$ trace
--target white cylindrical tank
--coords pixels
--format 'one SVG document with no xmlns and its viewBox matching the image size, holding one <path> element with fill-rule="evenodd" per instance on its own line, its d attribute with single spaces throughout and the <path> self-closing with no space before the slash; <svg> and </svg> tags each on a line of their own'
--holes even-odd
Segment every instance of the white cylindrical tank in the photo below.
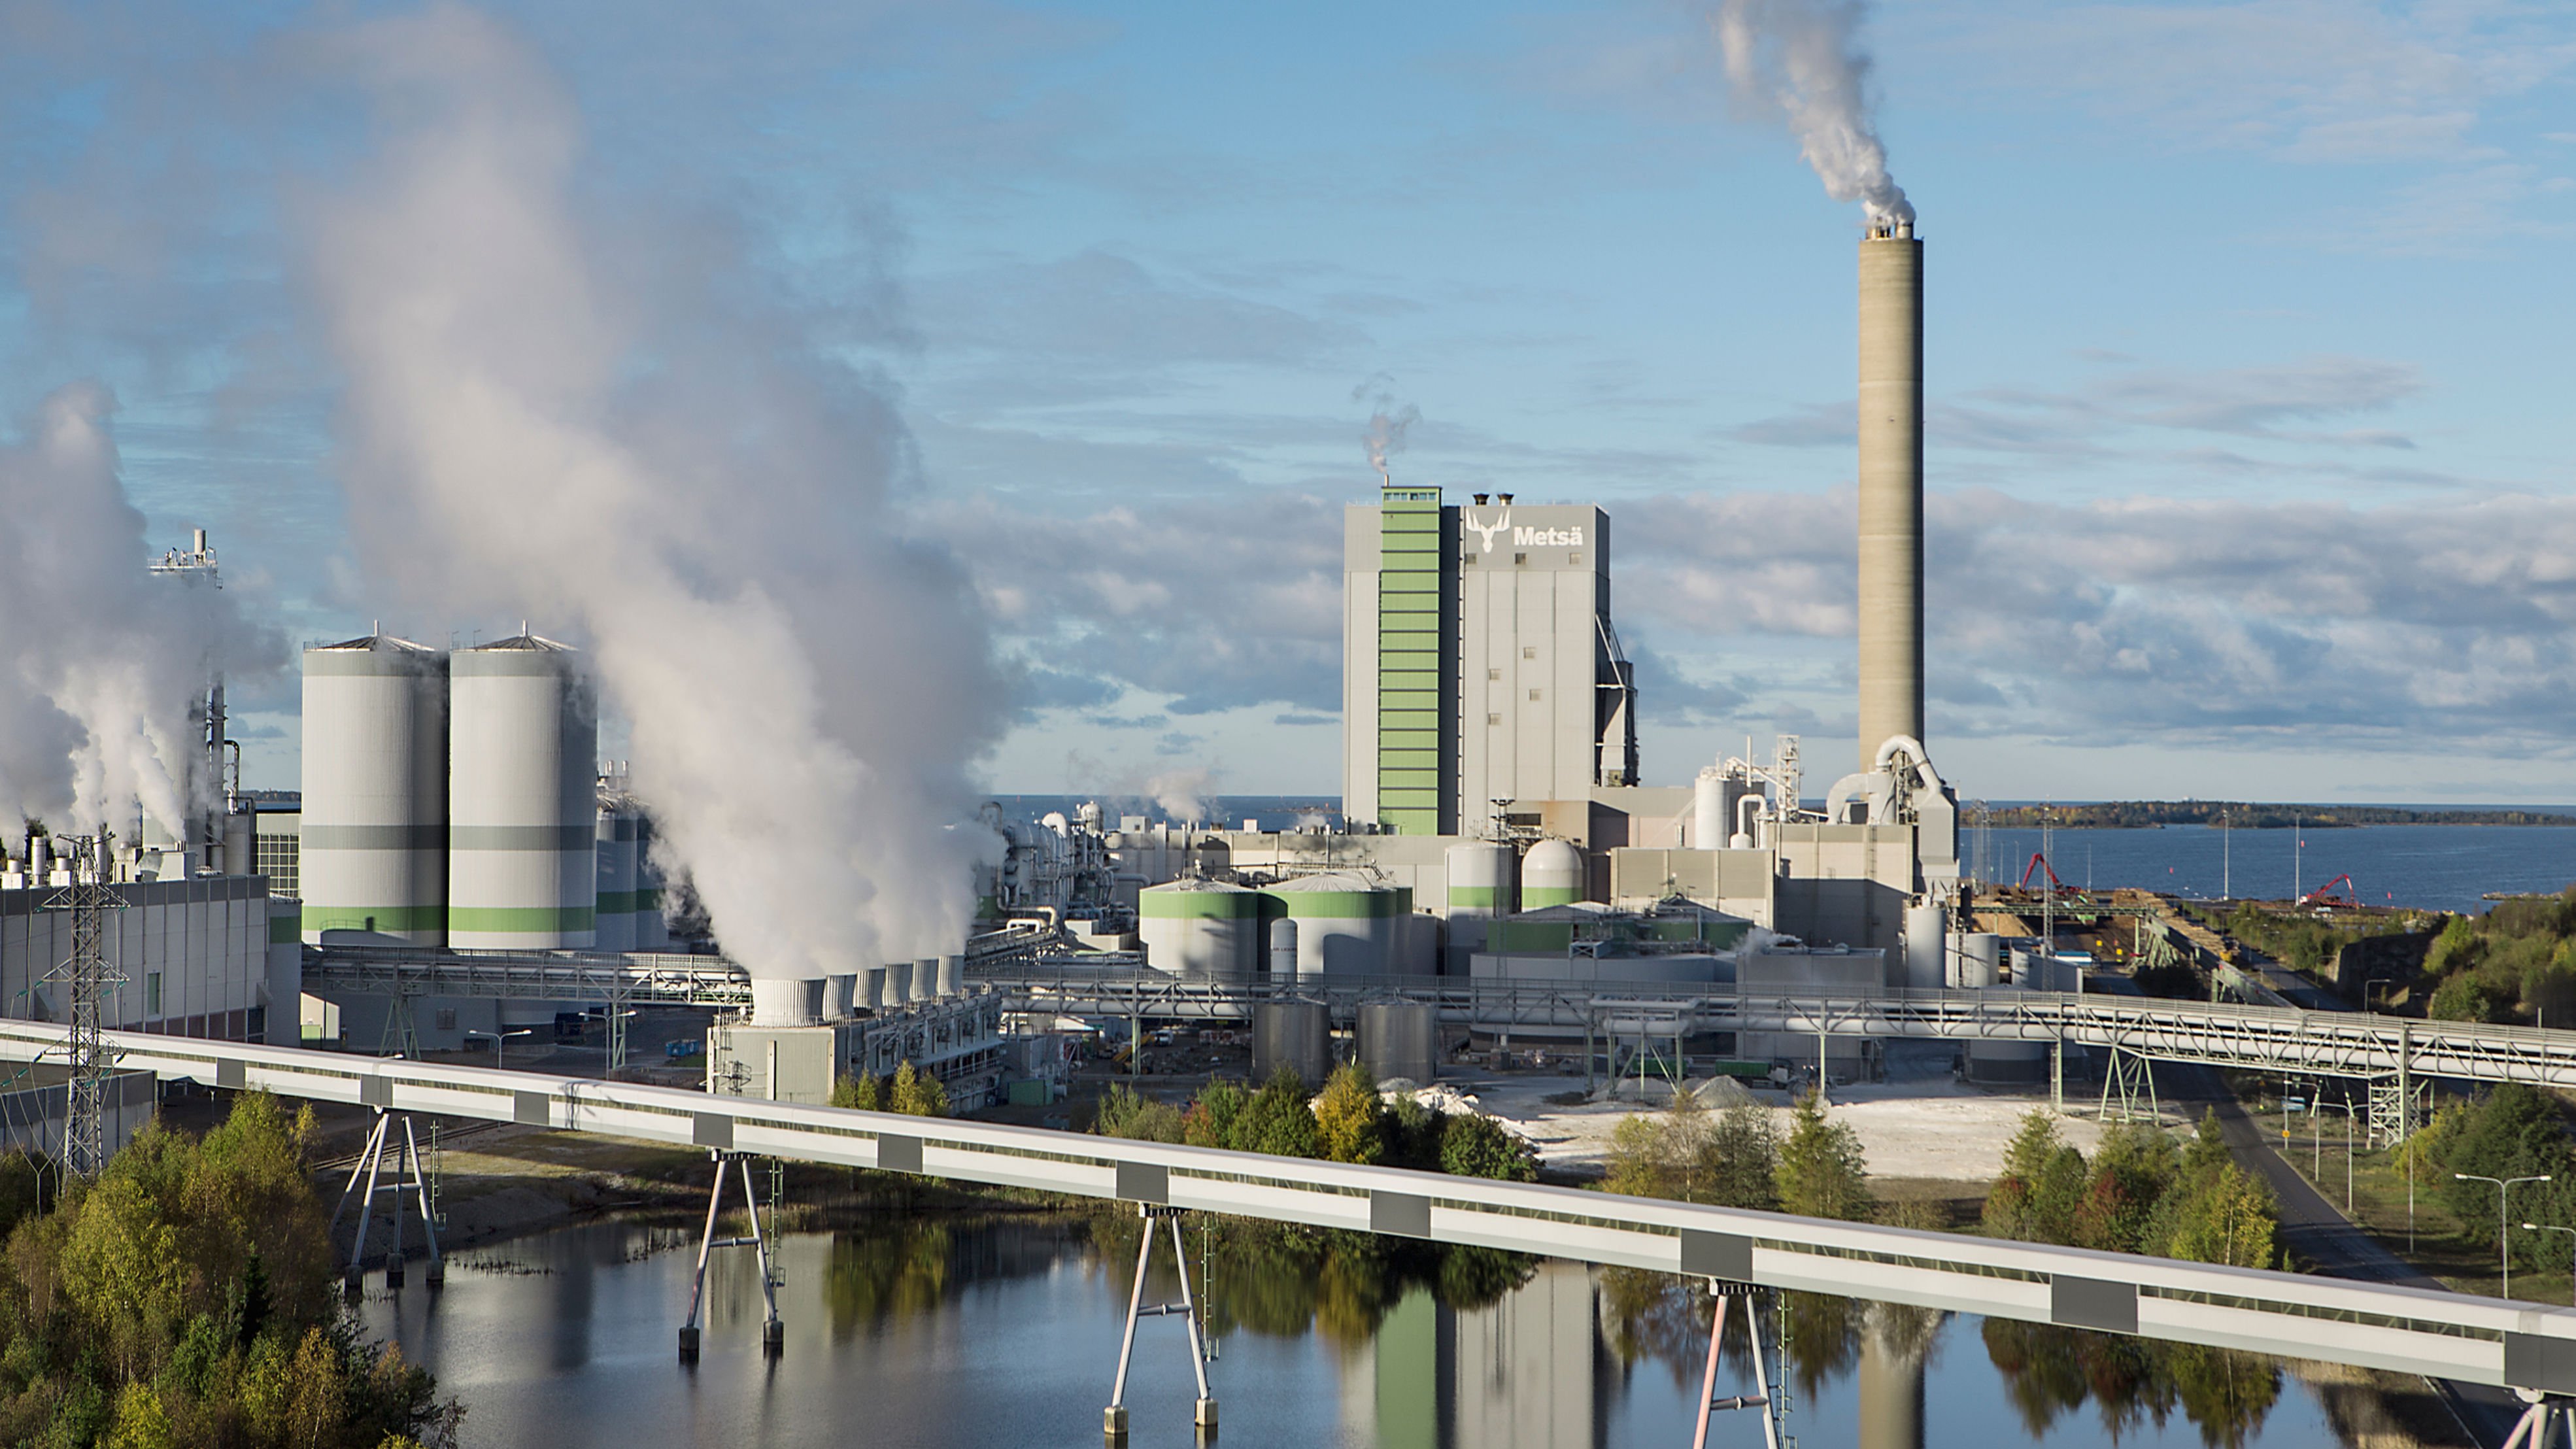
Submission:
<svg viewBox="0 0 2576 1449">
<path fill-rule="evenodd" d="M 1905 977 L 1908 988 L 1936 990 L 1946 986 L 1945 951 L 1948 923 L 1948 911 L 1939 905 L 1917 905 L 1908 907 L 1905 917 Z"/>
<path fill-rule="evenodd" d="M 1268 972 L 1274 979 L 1291 980 L 1297 975 L 1298 943 L 1298 928 L 1295 921 L 1282 915 L 1271 920 L 1268 926 Z"/>
<path fill-rule="evenodd" d="M 1410 893 L 1349 872 L 1332 872 L 1289 879 L 1267 889 L 1280 904 L 1284 917 L 1295 924 L 1298 979 L 1317 979 L 1328 976 L 1383 976 L 1395 970 L 1405 936 Z"/>
<path fill-rule="evenodd" d="M 593 692 L 569 646 L 525 634 L 478 648 L 457 651 L 450 660 L 449 873 L 449 945 L 462 948 L 587 948 L 595 943 L 597 718 Z"/>
<path fill-rule="evenodd" d="M 1378 1080 L 1399 1078 L 1428 1086 L 1437 1076 L 1437 1025 L 1433 1006 L 1427 1003 L 1364 1003 L 1358 1008 L 1356 1033 L 1358 1058 Z"/>
<path fill-rule="evenodd" d="M 1712 765 L 1701 769 L 1694 783 L 1692 823 L 1689 845 L 1697 849 L 1727 849 L 1737 825 L 1737 802 L 1745 792 L 1745 782 Z"/>
<path fill-rule="evenodd" d="M 754 977 L 750 982 L 752 998 L 752 1024 L 760 1026 L 811 1026 L 821 1017 L 827 978 L 778 978 Z"/>
<path fill-rule="evenodd" d="M 606 952 L 628 952 L 638 949 L 636 904 L 638 889 L 638 816 L 621 808 L 605 807 L 597 812 L 594 832 L 596 900 L 593 949 Z"/>
<path fill-rule="evenodd" d="M 823 1012 L 827 1019 L 845 1019 L 853 1015 L 857 1004 L 857 992 L 861 978 L 859 973 L 832 973 L 825 977 L 826 986 Z"/>
<path fill-rule="evenodd" d="M 1443 854 L 1446 872 L 1446 909 L 1449 919 L 1492 919 L 1513 913 L 1516 860 L 1512 848 L 1506 843 L 1478 841 L 1449 846 Z"/>
<path fill-rule="evenodd" d="M 1261 893 L 1225 882 L 1185 878 L 1138 892 L 1138 935 L 1149 967 L 1164 972 L 1236 980 L 1249 978 L 1258 967 L 1261 938 Z"/>
<path fill-rule="evenodd" d="M 1548 838 L 1533 845 L 1522 860 L 1520 876 L 1520 907 L 1524 911 L 1574 903 L 1585 898 L 1588 872 L 1581 851 L 1565 840 Z"/>
<path fill-rule="evenodd" d="M 932 1000 L 938 993 L 939 958 L 918 958 L 914 964 L 910 999 L 917 1002 Z"/>
<path fill-rule="evenodd" d="M 1966 989 L 1981 989 L 1994 986 L 1999 981 L 2002 955 L 2001 940 L 1998 934 L 1971 932 L 1960 938 L 1954 985 Z"/>
<path fill-rule="evenodd" d="M 300 882 L 302 939 L 317 944 L 324 929 L 373 930 L 421 945 L 447 944 L 449 892 L 449 659 L 440 650 L 379 634 L 303 652 Z"/>
</svg>

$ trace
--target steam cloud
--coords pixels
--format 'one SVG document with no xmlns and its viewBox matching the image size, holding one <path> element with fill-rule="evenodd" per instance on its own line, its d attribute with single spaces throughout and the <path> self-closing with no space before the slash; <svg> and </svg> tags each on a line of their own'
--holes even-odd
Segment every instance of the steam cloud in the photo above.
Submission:
<svg viewBox="0 0 2576 1449">
<path fill-rule="evenodd" d="M 633 787 L 654 813 L 668 866 L 687 873 L 729 953 L 760 975 L 808 976 L 954 950 L 968 924 L 978 831 L 946 829 L 973 803 L 963 773 L 1003 719 L 1002 690 L 977 604 L 952 555 L 910 541 L 888 493 L 910 457 L 904 432 L 884 397 L 832 362 L 726 236 L 686 216 L 591 216 L 579 119 L 565 88 L 511 31 L 477 12 L 440 7 L 343 31 L 319 61 L 365 86 L 386 140 L 361 177 L 314 207 L 308 219 L 316 304 L 347 382 L 341 430 L 353 532 L 367 557 L 424 600 L 531 619 L 587 642 L 605 699 L 632 722 Z"/>
<path fill-rule="evenodd" d="M 1914 209 L 1889 174 L 1884 147 L 1875 130 L 1863 89 L 1871 62 L 1859 45 L 1856 32 L 1866 8 L 1861 0 L 1723 0 L 1714 20 L 1730 84 L 1741 101 L 1780 111 L 1801 141 L 1802 154 L 1836 200 L 1861 202 L 1871 221 L 1913 221 Z"/>
<path fill-rule="evenodd" d="M 60 832 L 87 834 L 102 825 L 130 837 L 138 804 L 167 830 L 183 829 L 191 805 L 208 805 L 217 783 L 195 765 L 201 753 L 188 709 L 215 666 L 240 670 L 274 663 L 282 650 L 276 636 L 245 625 L 229 594 L 149 575 L 145 520 L 124 496 L 111 426 L 115 399 L 99 384 L 82 382 L 52 392 L 22 425 L 20 440 L 0 455 L 0 643 L 0 829 L 34 816 Z"/>
<path fill-rule="evenodd" d="M 1380 379 L 1372 379 L 1353 390 L 1353 400 L 1371 402 L 1373 410 L 1364 438 L 1364 444 L 1371 467 L 1380 474 L 1382 481 L 1391 483 L 1389 460 L 1393 454 L 1402 452 L 1406 445 L 1406 433 L 1411 424 L 1419 420 L 1419 409 L 1411 404 L 1398 404 Z"/>
</svg>

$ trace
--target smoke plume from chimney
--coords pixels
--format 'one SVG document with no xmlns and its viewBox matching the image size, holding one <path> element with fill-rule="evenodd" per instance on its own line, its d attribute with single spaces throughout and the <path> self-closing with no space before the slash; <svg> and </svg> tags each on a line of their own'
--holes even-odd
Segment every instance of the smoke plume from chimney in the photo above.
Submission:
<svg viewBox="0 0 2576 1449">
<path fill-rule="evenodd" d="M 1871 223 L 1912 222 L 1915 214 L 1902 189 L 1889 176 L 1884 146 L 1875 131 L 1864 89 L 1871 62 L 1858 43 L 1857 30 L 1866 7 L 1861 0 L 1723 0 L 1713 20 L 1730 82 L 1741 103 L 1780 112 L 1800 139 L 1803 155 L 1835 199 L 1862 202 Z"/>
<path fill-rule="evenodd" d="M 972 806 L 964 771 L 1000 729 L 1007 704 L 973 592 L 955 557 L 911 540 L 895 489 L 911 451 L 891 404 L 805 330 L 811 323 L 704 218 L 662 212 L 603 221 L 589 208 L 617 203 L 586 183 L 582 126 L 568 89 L 506 25 L 461 7 L 437 7 L 346 30 L 318 61 L 366 87 L 385 141 L 363 170 L 309 210 L 315 302 L 347 382 L 340 425 L 353 535 L 371 566 L 428 604 L 533 621 L 587 644 L 606 701 L 631 723 L 632 786 L 656 818 L 657 846 L 689 880 L 728 952 L 758 975 L 807 977 L 954 951 L 970 921 L 976 832 L 946 829 Z"/>
</svg>

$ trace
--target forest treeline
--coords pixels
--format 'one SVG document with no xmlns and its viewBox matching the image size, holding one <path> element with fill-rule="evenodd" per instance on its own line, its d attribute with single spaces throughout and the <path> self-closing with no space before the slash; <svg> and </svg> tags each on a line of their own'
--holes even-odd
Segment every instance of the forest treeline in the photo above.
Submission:
<svg viewBox="0 0 2576 1449">
<path fill-rule="evenodd" d="M 1996 827 L 2036 829 L 2045 824 L 2058 828 L 2143 828 L 2167 825 L 2219 825 L 2223 814 L 2229 827 L 2243 829 L 2299 828 L 2322 829 L 2401 824 L 2549 826 L 2576 826 L 2576 816 L 2515 809 L 2414 810 L 2394 807 L 2285 804 L 2190 800 L 2182 801 L 2129 801 L 1992 807 L 1987 822 Z"/>
</svg>

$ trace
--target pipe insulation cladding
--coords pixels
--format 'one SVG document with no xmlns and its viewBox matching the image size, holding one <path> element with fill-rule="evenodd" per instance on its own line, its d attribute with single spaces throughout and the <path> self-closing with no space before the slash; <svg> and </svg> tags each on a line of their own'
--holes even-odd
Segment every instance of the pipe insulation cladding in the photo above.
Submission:
<svg viewBox="0 0 2576 1449">
<path fill-rule="evenodd" d="M 1870 771 L 1880 745 L 1894 735 L 1924 740 L 1923 517 L 1923 251 L 1910 222 L 1879 222 L 1858 245 L 1858 769 Z"/>
</svg>

